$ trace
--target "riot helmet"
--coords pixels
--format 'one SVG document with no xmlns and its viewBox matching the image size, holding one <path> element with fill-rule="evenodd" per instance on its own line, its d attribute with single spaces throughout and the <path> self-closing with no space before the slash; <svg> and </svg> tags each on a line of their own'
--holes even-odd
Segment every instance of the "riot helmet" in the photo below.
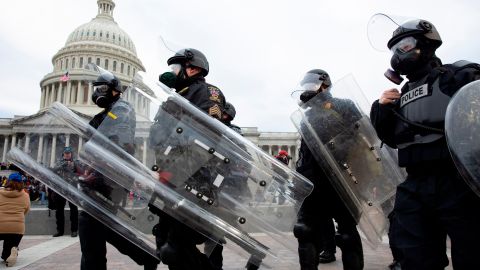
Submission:
<svg viewBox="0 0 480 270">
<path fill-rule="evenodd" d="M 236 115 L 236 110 L 232 103 L 226 102 L 225 106 L 224 107 L 224 114 L 226 114 L 229 118 L 230 116 L 230 120 L 232 120 L 234 119 Z"/>
<path fill-rule="evenodd" d="M 435 54 L 435 50 L 443 43 L 438 32 L 434 26 L 430 22 L 419 19 L 415 19 L 404 22 L 393 33 L 392 38 L 388 41 L 387 45 L 393 54 L 390 62 L 393 69 L 399 73 L 408 75 L 415 72 L 433 58 Z"/>
<path fill-rule="evenodd" d="M 322 89 L 329 88 L 331 85 L 331 81 L 329 76 L 327 72 L 321 69 L 314 69 L 307 72 L 304 76 L 300 83 L 301 92 L 300 97 L 300 101 L 304 103 L 308 102 L 310 99 L 322 91 Z"/>
<path fill-rule="evenodd" d="M 111 73 L 107 71 L 106 72 L 102 72 L 93 83 L 93 86 L 97 86 L 106 85 L 112 90 L 114 90 L 120 93 L 123 93 L 124 89 L 123 89 L 120 81 L 116 76 Z"/>
<path fill-rule="evenodd" d="M 203 53 L 198 50 L 191 48 L 187 48 L 177 51 L 175 55 L 171 57 L 167 60 L 167 64 L 171 66 L 171 65 L 178 64 L 184 66 L 188 64 L 202 69 L 202 74 L 204 77 L 208 75 L 209 71 L 209 65 L 208 61 L 206 57 Z"/>
<path fill-rule="evenodd" d="M 392 38 L 388 42 L 387 46 L 390 49 L 403 38 L 410 36 L 429 42 L 434 49 L 438 48 L 442 43 L 440 36 L 434 25 L 429 22 L 425 20 L 419 19 L 412 19 L 414 20 L 409 20 L 400 25 L 393 33 Z"/>
<path fill-rule="evenodd" d="M 331 86 L 331 81 L 329 76 L 327 72 L 321 69 L 314 69 L 307 72 L 301 82 L 301 86 L 310 88 L 312 89 L 304 89 L 307 90 L 319 90 L 322 85 L 326 86 L 327 88 Z"/>
<path fill-rule="evenodd" d="M 98 106 L 102 108 L 106 108 L 120 97 L 120 95 L 113 96 L 112 90 L 122 94 L 124 90 L 119 79 L 114 75 L 111 72 L 101 69 L 100 74 L 97 78 L 93 83 L 94 90 L 91 97 L 93 102 Z"/>
</svg>

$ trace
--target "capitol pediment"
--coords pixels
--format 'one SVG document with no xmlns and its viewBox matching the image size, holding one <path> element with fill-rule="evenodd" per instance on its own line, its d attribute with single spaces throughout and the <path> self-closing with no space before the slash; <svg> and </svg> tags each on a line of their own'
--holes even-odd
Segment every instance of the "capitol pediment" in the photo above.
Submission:
<svg viewBox="0 0 480 270">
<path fill-rule="evenodd" d="M 12 128 L 15 132 L 24 133 L 62 133 L 69 130 L 65 126 L 61 121 L 55 118 L 50 114 L 46 111 L 42 111 L 38 113 L 33 115 L 32 115 L 16 119 L 11 121 Z M 76 111 L 72 111 L 76 114 L 86 122 L 90 121 L 91 117 L 82 113 Z"/>
</svg>

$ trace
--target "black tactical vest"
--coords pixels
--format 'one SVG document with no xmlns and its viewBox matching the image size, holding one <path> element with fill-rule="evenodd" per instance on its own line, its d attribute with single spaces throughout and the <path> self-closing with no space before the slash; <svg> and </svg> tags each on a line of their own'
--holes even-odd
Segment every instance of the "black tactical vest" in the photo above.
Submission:
<svg viewBox="0 0 480 270">
<path fill-rule="evenodd" d="M 430 74 L 415 82 L 410 82 L 403 87 L 401 97 L 399 101 L 399 114 L 409 121 L 437 129 L 443 129 L 446 110 L 451 97 L 445 94 L 441 91 L 439 86 L 440 76 L 433 78 Z M 426 128 L 417 127 L 398 118 L 395 129 L 395 136 L 397 140 L 397 145 L 400 150 L 414 144 L 431 143 L 444 137 L 443 133 L 433 131 Z"/>
</svg>

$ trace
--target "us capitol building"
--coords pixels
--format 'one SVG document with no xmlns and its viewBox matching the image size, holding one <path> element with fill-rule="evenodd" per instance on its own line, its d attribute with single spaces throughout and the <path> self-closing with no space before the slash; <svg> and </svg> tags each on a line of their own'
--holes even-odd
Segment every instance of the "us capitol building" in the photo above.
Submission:
<svg viewBox="0 0 480 270">
<path fill-rule="evenodd" d="M 114 20 L 113 15 L 115 4 L 112 0 L 98 0 L 98 15 L 89 22 L 78 27 L 69 35 L 65 44 L 52 58 L 53 71 L 45 75 L 40 82 L 41 99 L 39 112 L 29 116 L 14 116 L 14 118 L 0 118 L 0 153 L 2 162 L 6 162 L 6 154 L 13 145 L 31 152 L 32 156 L 37 158 L 38 162 L 52 166 L 60 158 L 64 146 L 68 145 L 79 151 L 84 143 L 77 135 L 70 134 L 68 130 L 59 126 L 54 126 L 36 131 L 35 126 L 49 123 L 49 118 L 44 114 L 53 102 L 59 101 L 87 121 L 101 110 L 90 99 L 94 87 L 88 82 L 97 79 L 93 73 L 89 74 L 82 68 L 88 63 L 94 63 L 114 73 L 121 81 L 125 90 L 132 81 L 134 74 L 138 71 L 145 71 L 143 64 L 137 56 L 135 45 L 127 33 L 122 30 Z M 279 150 L 286 150 L 297 161 L 300 138 L 297 132 L 259 132 L 256 127 L 241 127 L 245 136 L 271 155 L 276 155 Z M 132 104 L 136 112 L 136 158 L 146 163 L 146 155 L 148 132 L 151 124 L 150 117 L 150 101 L 134 89 L 129 88 L 123 94 L 123 98 Z M 294 167 L 295 162 L 291 162 L 289 166 Z M 68 72 L 68 80 L 63 76 Z"/>
</svg>

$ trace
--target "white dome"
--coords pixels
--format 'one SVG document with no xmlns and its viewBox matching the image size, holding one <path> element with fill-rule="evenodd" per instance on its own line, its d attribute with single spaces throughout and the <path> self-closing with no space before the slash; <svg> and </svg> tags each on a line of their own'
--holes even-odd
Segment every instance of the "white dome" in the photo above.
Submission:
<svg viewBox="0 0 480 270">
<path fill-rule="evenodd" d="M 95 42 L 106 43 L 122 47 L 131 53 L 136 56 L 136 49 L 134 43 L 126 32 L 122 30 L 114 20 L 113 15 L 113 10 L 115 6 L 114 2 L 111 0 L 98 0 L 98 13 L 96 17 L 89 22 L 78 27 L 70 34 L 65 44 L 65 48 L 78 42 Z"/>
<path fill-rule="evenodd" d="M 77 42 L 82 42 L 89 41 L 107 43 L 119 46 L 127 50 L 136 56 L 136 50 L 135 46 L 133 42 L 127 33 L 121 29 L 115 21 L 111 18 L 105 18 L 101 16 L 98 16 L 88 23 L 82 25 L 75 29 L 69 36 L 65 44 L 65 47 L 72 45 Z"/>
</svg>

